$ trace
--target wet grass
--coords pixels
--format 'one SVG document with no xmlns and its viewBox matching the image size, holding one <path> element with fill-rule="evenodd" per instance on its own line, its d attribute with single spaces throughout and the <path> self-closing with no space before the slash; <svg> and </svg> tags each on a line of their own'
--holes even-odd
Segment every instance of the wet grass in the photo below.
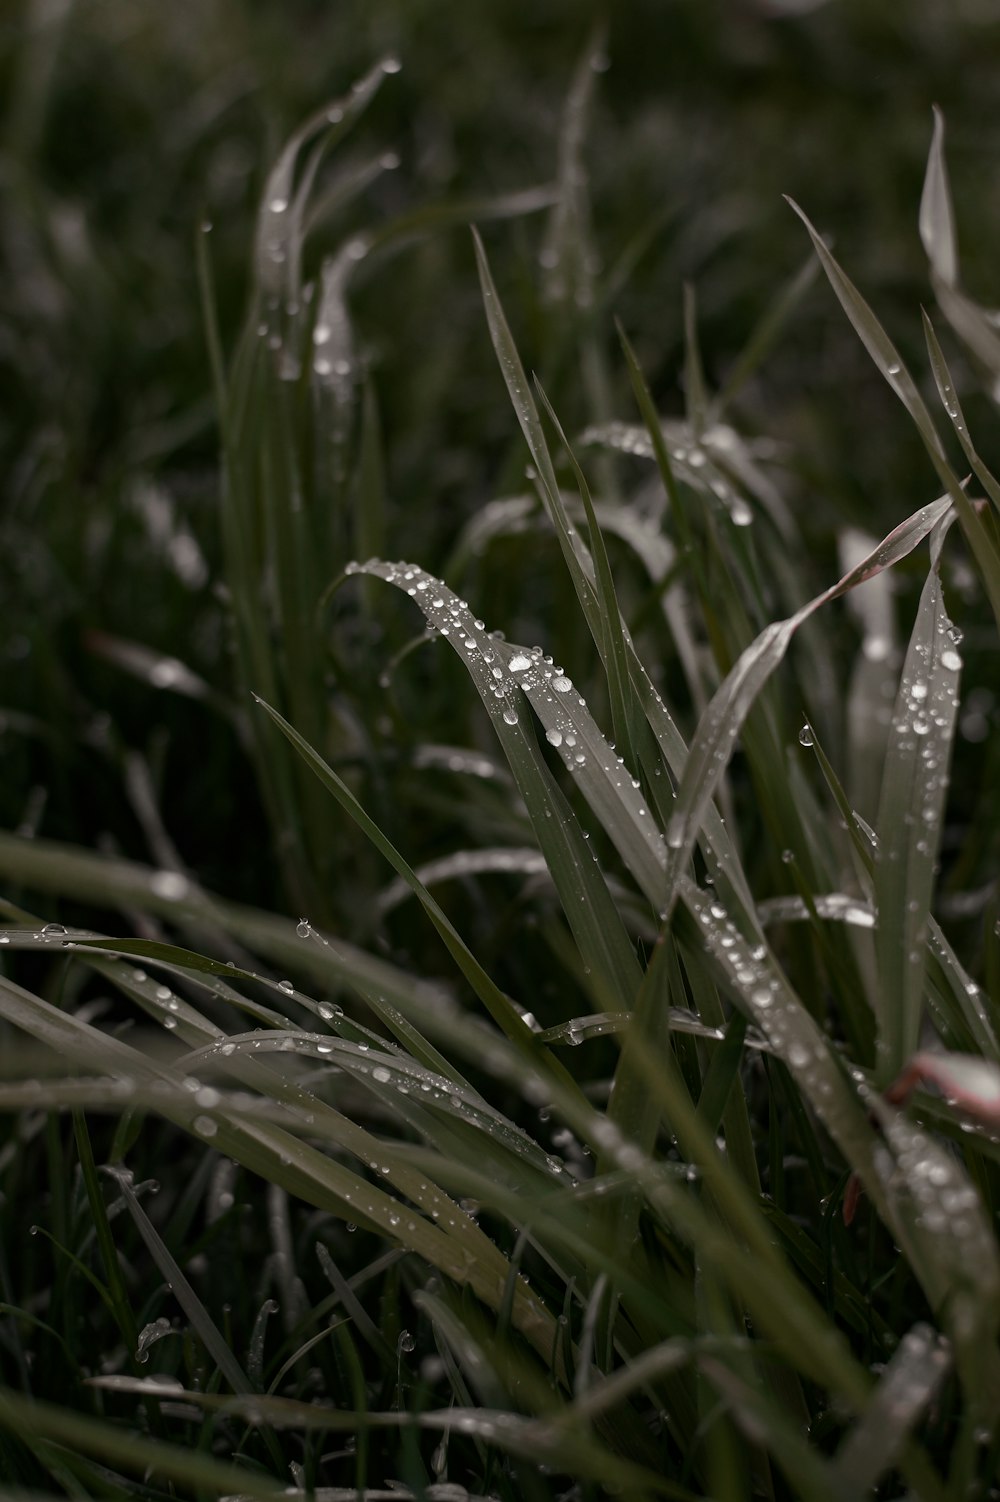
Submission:
<svg viewBox="0 0 1000 1502">
<path fill-rule="evenodd" d="M 8 300 L 23 359 L 5 541 L 15 556 L 1 838 L 0 1472 L 9 1494 L 115 1498 L 266 1496 L 549 1498 L 993 1498 L 1000 1454 L 1000 1257 L 995 1234 L 1000 1076 L 994 651 L 1000 607 L 1000 486 L 991 469 L 1000 343 L 975 287 L 989 237 L 959 254 L 943 124 L 920 106 L 923 158 L 890 239 L 903 271 L 852 238 L 883 223 L 893 135 L 856 172 L 850 246 L 842 197 L 796 179 L 801 148 L 756 99 L 757 131 L 783 145 L 805 228 L 785 209 L 783 275 L 758 254 L 770 231 L 719 178 L 703 213 L 662 217 L 643 188 L 644 136 L 624 119 L 619 68 L 636 90 L 634 120 L 671 125 L 639 54 L 642 17 L 586 39 L 539 11 L 535 42 L 551 95 L 520 82 L 515 12 L 425 37 L 385 5 L 355 38 L 358 83 L 321 106 L 315 47 L 293 87 L 260 20 L 235 37 L 228 12 L 207 10 L 197 63 L 141 9 L 123 45 L 176 129 L 163 62 L 204 84 L 195 136 L 209 178 L 193 188 L 190 147 L 171 143 L 163 183 L 147 184 L 127 146 L 105 178 L 66 141 L 43 162 L 44 126 L 90 78 L 73 42 L 101 51 L 105 20 L 33 9 L 8 58 L 39 92 L 16 96 L 6 136 L 26 294 Z M 812 128 L 784 52 L 822 44 L 815 87 L 833 89 L 865 40 L 906 76 L 935 22 L 917 6 L 912 39 L 833 5 L 797 22 L 746 19 L 742 43 L 683 12 L 682 39 L 710 82 L 755 66 Z M 254 81 L 305 122 L 235 168 L 249 133 L 218 127 Z M 466 40 L 484 70 L 516 81 L 484 137 L 472 87 L 440 60 Z M 194 247 L 149 216 L 171 188 L 191 211 Z M 706 108 L 706 142 L 670 171 L 677 192 L 718 147 L 719 120 Z M 73 221 L 66 186 L 90 175 L 88 221 Z M 117 81 L 116 121 L 140 108 L 134 82 Z M 480 166 L 451 170 L 446 125 Z"/>
</svg>

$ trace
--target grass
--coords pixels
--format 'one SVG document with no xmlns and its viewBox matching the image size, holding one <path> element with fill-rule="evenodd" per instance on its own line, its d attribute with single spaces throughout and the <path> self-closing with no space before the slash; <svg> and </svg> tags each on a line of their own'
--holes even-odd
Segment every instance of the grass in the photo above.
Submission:
<svg viewBox="0 0 1000 1502">
<path fill-rule="evenodd" d="M 970 291 L 985 253 L 959 254 L 941 111 L 907 212 L 928 270 L 890 337 L 869 276 L 822 236 L 835 222 L 808 194 L 787 281 L 742 264 L 721 317 L 710 264 L 677 300 L 677 347 L 659 347 L 651 250 L 664 226 L 625 211 L 609 168 L 590 190 L 607 50 L 626 59 L 644 37 L 620 20 L 575 44 L 543 7 L 538 32 L 565 94 L 551 171 L 510 180 L 487 151 L 482 183 L 404 202 L 373 118 L 441 67 L 414 31 L 415 85 L 395 55 L 405 25 L 388 5 L 358 40 L 358 81 L 271 148 L 251 235 L 204 211 L 178 306 L 207 333 L 195 381 L 171 352 L 181 402 L 139 413 L 125 389 L 99 418 L 96 339 L 89 342 L 94 409 L 76 436 L 58 400 L 23 391 L 11 541 L 37 560 L 16 594 L 27 669 L 11 678 L 9 832 L 2 832 L 0 1153 L 0 1473 L 8 1495 L 125 1498 L 268 1496 L 463 1498 L 993 1498 L 1000 1464 L 997 837 L 991 674 L 1000 610 L 1000 555 L 991 425 L 1000 360 L 993 321 Z M 771 398 L 810 337 L 836 326 L 837 302 L 888 403 L 828 418 Z M 828 21 L 828 8 L 760 38 L 827 39 L 828 85 L 866 33 L 864 18 Z M 29 165 L 45 134 L 24 97 L 8 125 L 9 161 Z M 485 68 L 504 68 L 518 25 L 501 7 L 479 36 Z M 204 67 L 206 119 L 239 89 L 174 39 L 176 65 Z M 720 377 L 715 342 L 743 309 L 749 277 L 760 305 Z M 40 14 L 13 51 L 43 84 L 48 34 Z M 18 178 L 20 225 L 58 225 Z M 523 143 L 530 100 L 517 85 L 502 123 Z M 128 44 L 147 67 L 162 39 L 145 17 Z M 858 515 L 857 494 L 900 473 L 908 482 Z M 454 119 L 472 131 L 476 110 L 452 79 Z M 396 334 L 417 375 L 405 386 L 390 355 Z M 45 756 L 37 794 L 26 771 L 31 746 Z M 107 221 L 132 212 L 107 181 Z M 94 457 L 102 422 L 115 436 L 111 459 Z M 263 56 L 272 36 L 259 20 L 246 35 Z M 94 42 L 102 19 L 63 22 Z M 858 434 L 853 480 L 838 449 Z M 685 12 L 687 46 L 710 45 Z M 683 410 L 661 407 L 682 376 Z"/>
</svg>

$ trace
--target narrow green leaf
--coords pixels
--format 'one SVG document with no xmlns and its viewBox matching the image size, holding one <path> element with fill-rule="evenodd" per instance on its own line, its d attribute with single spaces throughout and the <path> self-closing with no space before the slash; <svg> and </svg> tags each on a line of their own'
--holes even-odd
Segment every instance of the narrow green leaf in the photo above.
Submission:
<svg viewBox="0 0 1000 1502">
<path fill-rule="evenodd" d="M 245 1495 L 270 1500 L 284 1495 L 284 1480 L 276 1480 L 257 1471 L 222 1462 L 191 1448 L 152 1441 L 88 1413 L 71 1412 L 33 1398 L 29 1399 L 5 1388 L 0 1390 L 0 1426 L 12 1433 L 43 1438 L 141 1474 L 166 1477 L 211 1494 Z M 147 1383 L 142 1390 L 149 1394 L 156 1386 L 161 1399 L 167 1394 L 163 1384 Z"/>
<path fill-rule="evenodd" d="M 916 1427 L 949 1371 L 950 1357 L 946 1342 L 928 1325 L 916 1325 L 903 1337 L 874 1390 L 865 1411 L 839 1447 L 833 1466 L 839 1496 L 861 1496 L 871 1492 L 881 1477 L 896 1466 L 909 1433 Z M 930 1490 L 924 1477 L 919 1496 L 944 1500 L 947 1493 L 940 1481 Z"/>
<path fill-rule="evenodd" d="M 321 782 L 328 789 L 415 894 L 456 963 L 497 1024 L 509 1038 L 526 1048 L 535 1049 L 533 1036 L 516 1007 L 500 990 L 472 954 L 436 901 L 409 865 L 368 815 L 343 781 L 304 738 L 271 706 L 262 699 L 257 700 Z"/>
<path fill-rule="evenodd" d="M 919 212 L 919 226 L 920 234 L 933 274 L 948 286 L 955 286 L 958 278 L 958 252 L 953 209 L 944 154 L 945 125 L 942 111 L 935 105 L 933 109 L 934 124 Z"/>
<path fill-rule="evenodd" d="M 982 460 L 974 447 L 957 394 L 954 381 L 930 320 L 924 311 L 923 322 L 932 370 L 939 394 L 965 455 L 973 470 L 996 507 L 1000 510 L 1000 484 Z"/>
<path fill-rule="evenodd" d="M 530 693 L 533 680 L 553 681 L 552 697 L 570 696 L 571 681 L 537 656 L 484 634 L 486 629 L 442 582 L 412 564 L 391 564 L 374 559 L 363 565 L 350 564 L 348 573 L 375 575 L 411 595 L 427 618 L 462 660 L 486 707 L 510 765 L 582 956 L 605 991 L 599 1002 L 610 1009 L 630 1007 L 642 975 L 633 948 L 577 820 L 542 759 L 533 732 L 522 720 L 525 691 Z M 594 738 L 601 741 L 606 762 L 614 756 L 594 727 Z M 638 849 L 634 836 L 627 835 L 630 850 Z M 581 749 L 573 754 L 587 761 L 587 751 Z"/>
<path fill-rule="evenodd" d="M 710 403 L 703 370 L 697 327 L 697 306 L 695 290 L 692 284 L 685 282 L 683 292 L 684 338 L 684 385 L 687 416 L 696 442 L 700 440 L 709 419 Z"/>
<path fill-rule="evenodd" d="M 918 1047 L 926 960 L 927 927 L 948 781 L 948 766 L 957 708 L 961 661 L 952 638 L 937 566 L 932 566 L 925 584 L 904 665 L 890 727 L 878 817 L 879 844 L 874 872 L 878 917 L 876 940 L 879 974 L 876 1002 L 880 1077 L 885 1084 Z"/>
<path fill-rule="evenodd" d="M 941 481 L 946 485 L 979 568 L 996 619 L 1000 624 L 1000 552 L 948 463 L 933 420 L 899 354 L 866 302 L 831 254 L 801 209 L 789 198 L 790 205 L 804 222 L 832 287 L 868 351 L 914 421 Z M 940 280 L 935 284 L 941 306 L 956 328 L 988 363 L 995 374 L 1000 374 L 1000 341 L 980 311 L 955 289 Z"/>
<path fill-rule="evenodd" d="M 600 648 L 607 678 L 615 740 L 627 765 L 638 766 L 635 743 L 639 712 L 635 702 L 628 667 L 625 630 L 606 548 L 587 481 L 545 393 L 536 381 L 539 396 L 555 428 L 572 467 L 587 519 L 590 549 L 595 568 L 602 634 Z"/>
<path fill-rule="evenodd" d="M 944 450 L 930 414 L 902 358 L 869 305 L 835 259 L 805 213 L 792 199 L 788 198 L 789 204 L 805 225 L 824 270 L 845 312 L 876 365 L 908 411 L 930 452 L 944 462 Z"/>
<path fill-rule="evenodd" d="M 679 878 L 687 865 L 711 799 L 723 775 L 746 717 L 764 686 L 784 658 L 795 632 L 814 612 L 910 553 L 951 508 L 946 496 L 922 508 L 894 529 L 872 552 L 832 586 L 815 597 L 788 619 L 770 624 L 739 657 L 702 716 L 685 763 L 673 814 L 667 829 L 667 873 L 664 904 L 669 912 L 676 898 Z"/>
<path fill-rule="evenodd" d="M 236 1394 L 247 1394 L 253 1391 L 249 1380 L 200 1299 L 143 1209 L 134 1191 L 131 1173 L 120 1167 L 105 1167 L 103 1171 L 112 1178 L 123 1197 L 138 1231 L 150 1254 L 211 1358 Z M 280 1453 L 276 1449 L 272 1457 L 280 1465 Z"/>
</svg>

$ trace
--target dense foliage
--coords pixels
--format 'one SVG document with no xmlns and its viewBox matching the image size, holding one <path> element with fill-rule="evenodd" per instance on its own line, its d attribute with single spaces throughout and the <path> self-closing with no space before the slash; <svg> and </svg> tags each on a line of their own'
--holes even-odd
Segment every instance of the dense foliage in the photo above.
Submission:
<svg viewBox="0 0 1000 1502">
<path fill-rule="evenodd" d="M 995 659 L 1000 590 L 997 318 L 984 306 L 1000 224 L 982 183 L 1000 155 L 984 123 L 1000 29 L 983 4 L 629 3 L 603 22 L 583 7 L 401 3 L 80 7 L 36 0 L 4 34 L 0 350 L 4 476 L 0 1038 L 0 1474 L 11 1495 L 409 1497 L 994 1498 L 1000 1453 L 998 764 Z"/>
</svg>

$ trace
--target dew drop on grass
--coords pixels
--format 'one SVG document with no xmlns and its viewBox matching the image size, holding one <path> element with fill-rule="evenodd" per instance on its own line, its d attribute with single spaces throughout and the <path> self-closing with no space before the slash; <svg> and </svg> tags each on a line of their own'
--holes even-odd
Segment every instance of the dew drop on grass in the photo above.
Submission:
<svg viewBox="0 0 1000 1502">
<path fill-rule="evenodd" d="M 505 723 L 512 726 L 518 723 L 518 715 L 516 709 L 509 705 L 503 712 L 503 719 Z"/>
<path fill-rule="evenodd" d="M 549 729 L 546 733 L 546 740 L 555 747 L 561 746 L 563 739 L 562 733 L 559 730 L 553 729 Z"/>
<path fill-rule="evenodd" d="M 62 937 L 66 935 L 68 931 L 65 926 L 58 923 L 47 923 L 40 931 L 40 936 L 44 938 Z"/>
<path fill-rule="evenodd" d="M 294 994 L 294 984 L 289 980 L 282 980 L 278 982 L 278 988 L 287 994 Z"/>
<path fill-rule="evenodd" d="M 960 670 L 962 666 L 962 660 L 958 653 L 950 649 L 942 652 L 941 661 L 942 666 L 947 670 L 956 672 Z"/>
<path fill-rule="evenodd" d="M 312 934 L 312 929 L 309 921 L 304 919 L 296 926 L 296 933 L 299 938 L 307 938 Z"/>
<path fill-rule="evenodd" d="M 135 1356 L 137 1362 L 144 1364 L 148 1362 L 150 1346 L 170 1333 L 172 1328 L 169 1319 L 162 1317 L 146 1325 L 139 1333 Z"/>
<path fill-rule="evenodd" d="M 800 744 L 805 747 L 810 747 L 814 745 L 814 735 L 811 727 L 808 723 L 803 725 L 799 733 L 798 739 Z"/>
<path fill-rule="evenodd" d="M 415 1348 L 416 1343 L 413 1335 L 408 1330 L 403 1330 L 400 1335 L 398 1344 L 400 1352 L 407 1353 L 412 1352 Z"/>
<path fill-rule="evenodd" d="M 376 1066 L 372 1072 L 372 1079 L 381 1084 L 389 1083 L 391 1076 L 390 1071 L 383 1066 Z"/>
<path fill-rule="evenodd" d="M 200 1115 L 194 1119 L 194 1127 L 200 1136 L 207 1138 L 215 1137 L 218 1129 L 217 1124 L 210 1116 Z"/>
</svg>

